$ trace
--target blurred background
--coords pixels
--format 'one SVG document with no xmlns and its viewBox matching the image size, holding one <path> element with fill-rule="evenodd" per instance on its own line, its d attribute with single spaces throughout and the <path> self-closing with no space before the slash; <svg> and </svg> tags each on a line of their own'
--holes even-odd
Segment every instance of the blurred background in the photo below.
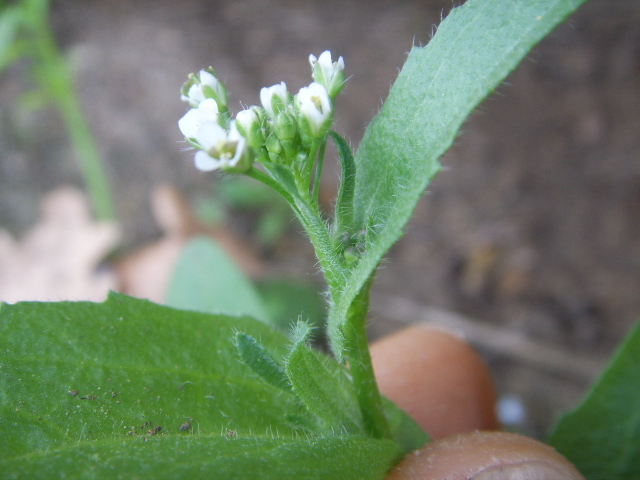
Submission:
<svg viewBox="0 0 640 480">
<path fill-rule="evenodd" d="M 591 0 L 536 48 L 500 88 L 479 107 L 442 161 L 444 168 L 429 187 L 403 237 L 386 258 L 374 285 L 371 335 L 374 339 L 412 322 L 428 320 L 463 331 L 480 350 L 497 377 L 503 419 L 509 428 L 542 438 L 560 411 L 574 406 L 640 312 L 640 2 L 633 0 Z M 57 199 L 43 212 L 41 204 L 54 190 L 71 185 L 86 191 L 85 177 L 78 161 L 79 146 L 91 134 L 113 199 L 115 224 L 106 232 L 85 212 L 86 235 L 77 244 L 99 246 L 86 257 L 98 265 L 106 286 L 128 290 L 123 279 L 110 273 L 111 266 L 169 238 L 210 231 L 219 236 L 251 277 L 278 274 L 300 277 L 322 289 L 311 247 L 280 202 L 252 185 L 197 171 L 176 124 L 187 108 L 179 99 L 179 88 L 190 72 L 212 65 L 229 88 L 232 112 L 259 102 L 259 89 L 284 80 L 293 93 L 310 82 L 308 54 L 329 50 L 345 59 L 348 84 L 338 100 L 335 129 L 355 145 L 383 102 L 412 44 L 426 45 L 440 19 L 453 7 L 451 0 L 355 1 L 285 1 L 53 0 L 27 0 L 46 23 L 37 23 L 0 61 L 0 283 L 15 286 L 23 266 L 8 267 L 44 218 L 55 218 Z M 73 140 L 64 111 L 75 109 L 63 90 L 46 87 L 56 83 L 56 58 L 67 66 L 86 131 Z M 336 191 L 339 170 L 330 151 L 323 181 L 323 204 L 329 210 Z M 0 42 L 10 43 L 12 27 L 6 18 L 0 27 Z M 3 13 L 25 1 L 0 1 Z M 51 256 L 31 257 L 31 265 L 51 262 Z M 49 44 L 34 39 L 50 28 Z M 165 253 L 169 265 L 176 253 L 170 247 Z M 60 229 L 70 231 L 63 218 Z"/>
</svg>

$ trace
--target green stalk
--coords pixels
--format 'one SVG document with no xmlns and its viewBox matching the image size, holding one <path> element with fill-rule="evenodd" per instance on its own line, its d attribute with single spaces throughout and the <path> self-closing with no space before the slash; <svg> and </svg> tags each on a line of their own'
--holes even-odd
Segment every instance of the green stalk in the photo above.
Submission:
<svg viewBox="0 0 640 480">
<path fill-rule="evenodd" d="M 311 190 L 312 184 L 312 180 L 313 166 L 315 165 L 315 161 L 320 145 L 320 141 L 314 140 L 309 149 L 309 155 L 305 164 L 302 170 L 301 182 L 309 193 Z"/>
<path fill-rule="evenodd" d="M 290 205 L 294 210 L 295 213 L 298 214 L 298 210 L 295 201 L 290 193 L 285 189 L 276 181 L 270 176 L 258 169 L 253 166 L 249 171 L 244 174 L 272 188 L 278 192 Z"/>
<path fill-rule="evenodd" d="M 103 220 L 114 220 L 116 216 L 106 173 L 98 150 L 87 124 L 75 92 L 73 79 L 64 59 L 59 50 L 48 23 L 48 9 L 42 6 L 40 11 L 35 14 L 39 18 L 33 18 L 32 31 L 34 50 L 39 63 L 38 67 L 40 80 L 60 109 L 74 149 L 77 153 L 78 158 L 86 183 L 86 187 L 92 202 L 97 218 Z"/>
<path fill-rule="evenodd" d="M 342 289 L 347 277 L 347 272 L 341 259 L 336 255 L 334 245 L 329 233 L 328 229 L 319 212 L 317 204 L 312 201 L 308 191 L 298 189 L 296 181 L 287 169 L 275 167 L 271 173 L 275 179 L 255 167 L 245 174 L 273 188 L 283 196 L 291 206 L 305 229 L 313 245 L 318 259 L 321 265 L 331 294 L 334 295 Z M 286 172 L 290 175 L 289 182 L 285 176 Z"/>
<path fill-rule="evenodd" d="M 375 377 L 366 334 L 366 319 L 368 311 L 370 290 L 372 283 L 372 279 L 367 282 L 358 296 L 349 308 L 347 321 L 345 325 L 345 343 L 348 360 L 365 429 L 372 438 L 393 438 L 383 407 L 382 400 Z"/>
<path fill-rule="evenodd" d="M 363 286 L 361 291 L 349 308 L 344 332 L 346 350 L 358 402 L 366 432 L 373 438 L 392 438 L 374 373 L 366 335 L 366 319 L 369 307 L 369 294 L 373 278 Z M 320 214 L 317 203 L 306 189 L 298 189 L 296 180 L 287 169 L 275 166 L 270 171 L 271 176 L 255 167 L 248 171 L 247 175 L 275 189 L 288 201 L 303 225 L 314 247 L 324 273 L 332 300 L 337 301 L 348 277 L 348 272 L 336 251 L 327 227 Z M 320 147 L 323 154 L 326 142 Z"/>
</svg>

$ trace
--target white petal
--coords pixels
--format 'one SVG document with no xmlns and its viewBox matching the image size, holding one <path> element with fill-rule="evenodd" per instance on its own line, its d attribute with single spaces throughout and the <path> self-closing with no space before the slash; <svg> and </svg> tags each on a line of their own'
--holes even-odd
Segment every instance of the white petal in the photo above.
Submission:
<svg viewBox="0 0 640 480">
<path fill-rule="evenodd" d="M 212 122 L 206 122 L 201 124 L 194 138 L 206 150 L 208 150 L 222 142 L 226 142 L 226 132 L 219 124 Z"/>
<path fill-rule="evenodd" d="M 207 98 L 200 103 L 199 109 L 206 111 L 211 115 L 215 114 L 217 120 L 217 115 L 219 111 L 218 105 L 215 99 L 211 98 Z"/>
<path fill-rule="evenodd" d="M 199 73 L 199 77 L 201 82 L 212 87 L 217 88 L 218 80 L 215 76 L 205 70 L 201 70 Z"/>
<path fill-rule="evenodd" d="M 305 91 L 304 97 L 306 102 L 310 102 L 316 110 L 317 110 L 326 118 L 330 113 L 331 109 L 331 105 L 326 88 L 318 82 L 312 82 L 306 89 L 302 89 L 300 92 Z M 320 106 L 317 105 L 319 100 Z"/>
<path fill-rule="evenodd" d="M 188 93 L 188 97 L 193 100 L 196 104 L 198 104 L 204 100 L 205 98 L 202 92 L 202 91 L 198 85 L 194 84 L 189 89 Z"/>
<path fill-rule="evenodd" d="M 263 106 L 269 115 L 273 116 L 274 114 L 272 101 L 274 96 L 281 98 L 283 103 L 287 105 L 288 97 L 287 88 L 285 82 L 281 82 L 281 84 L 277 84 L 270 87 L 262 87 L 260 94 L 260 99 Z"/>
<path fill-rule="evenodd" d="M 322 126 L 329 117 L 331 113 L 331 105 L 326 88 L 319 83 L 313 82 L 307 87 L 301 88 L 298 94 L 298 103 L 301 114 L 307 118 L 315 133 L 319 132 Z"/>
<path fill-rule="evenodd" d="M 181 131 L 187 138 L 198 138 L 200 129 L 205 125 L 213 124 L 217 125 L 218 118 L 217 105 L 214 100 L 212 105 L 206 101 L 201 104 L 199 108 L 194 108 L 190 110 L 179 120 L 178 124 Z"/>
<path fill-rule="evenodd" d="M 195 156 L 195 164 L 196 168 L 200 170 L 205 172 L 214 170 L 218 169 L 222 165 L 220 161 L 209 156 L 206 152 L 202 151 L 198 151 Z"/>
<path fill-rule="evenodd" d="M 318 62 L 324 70 L 328 68 L 332 68 L 332 64 L 331 53 L 329 50 L 323 52 L 320 56 L 318 60 Z"/>
<path fill-rule="evenodd" d="M 260 92 L 260 100 L 263 106 L 269 115 L 273 115 L 273 111 L 270 100 L 271 100 L 271 95 L 268 87 L 263 87 Z"/>
<path fill-rule="evenodd" d="M 259 122 L 258 116 L 253 107 L 248 109 L 243 110 L 237 113 L 236 118 L 236 122 L 240 124 L 245 131 L 250 132 L 254 124 Z"/>
<path fill-rule="evenodd" d="M 244 138 L 238 129 L 236 124 L 238 120 L 232 120 L 230 124 L 229 131 L 227 134 L 227 139 L 230 141 L 239 141 L 244 139 Z"/>
<path fill-rule="evenodd" d="M 200 118 L 201 116 L 197 109 L 194 108 L 189 110 L 178 122 L 179 128 L 183 134 L 187 138 L 195 138 L 200 125 Z"/>
</svg>

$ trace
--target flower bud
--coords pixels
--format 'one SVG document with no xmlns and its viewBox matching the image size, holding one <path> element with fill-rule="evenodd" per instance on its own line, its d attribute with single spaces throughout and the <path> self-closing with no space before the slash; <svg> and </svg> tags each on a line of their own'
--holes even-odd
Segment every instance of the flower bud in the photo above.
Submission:
<svg viewBox="0 0 640 480">
<path fill-rule="evenodd" d="M 283 150 L 282 144 L 273 133 L 266 138 L 265 143 L 266 148 L 269 154 L 269 156 L 272 161 L 276 161 L 282 152 Z"/>
<path fill-rule="evenodd" d="M 272 131 L 274 132 L 278 139 L 282 141 L 295 139 L 298 131 L 297 123 L 295 113 L 290 109 L 286 109 L 277 114 L 273 120 L 272 127 Z"/>
<path fill-rule="evenodd" d="M 190 106 L 196 108 L 206 99 L 214 99 L 218 105 L 220 111 L 227 111 L 227 91 L 225 86 L 217 77 L 215 71 L 211 66 L 195 74 L 190 74 L 187 81 L 183 85 L 181 89 L 181 99 L 189 103 Z"/>
<path fill-rule="evenodd" d="M 313 82 L 307 87 L 301 88 L 296 98 L 296 106 L 299 112 L 298 122 L 303 139 L 307 141 L 323 137 L 327 132 L 332 122 L 332 108 L 328 93 L 325 87 L 319 83 Z"/>
<path fill-rule="evenodd" d="M 261 88 L 260 96 L 261 102 L 269 117 L 272 118 L 280 112 L 285 109 L 287 105 L 291 104 L 292 100 L 291 94 L 287 90 L 285 82 L 268 87 Z"/>
<path fill-rule="evenodd" d="M 312 70 L 312 77 L 315 82 L 319 83 L 325 87 L 330 97 L 334 99 L 344 87 L 346 78 L 344 72 L 344 61 L 341 56 L 336 62 L 332 62 L 330 51 L 324 51 L 318 59 L 313 55 L 309 55 L 309 60 Z"/>
<path fill-rule="evenodd" d="M 260 107 L 253 106 L 248 109 L 240 111 L 236 116 L 235 124 L 240 133 L 246 138 L 249 145 L 258 151 L 264 145 L 265 141 L 262 127 L 264 112 Z"/>
</svg>

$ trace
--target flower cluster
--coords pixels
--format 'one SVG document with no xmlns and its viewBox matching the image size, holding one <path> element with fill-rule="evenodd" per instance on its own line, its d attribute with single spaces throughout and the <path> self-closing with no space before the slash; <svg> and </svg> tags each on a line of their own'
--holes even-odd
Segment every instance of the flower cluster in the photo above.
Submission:
<svg viewBox="0 0 640 480">
<path fill-rule="evenodd" d="M 317 59 L 314 55 L 309 56 L 314 81 L 294 95 L 288 92 L 285 82 L 261 89 L 260 95 L 261 106 L 253 106 L 241 111 L 232 120 L 227 107 L 227 90 L 211 67 L 190 75 L 181 90 L 181 99 L 193 107 L 179 120 L 179 127 L 189 143 L 198 149 L 195 158 L 196 167 L 202 171 L 221 170 L 234 173 L 247 173 L 257 160 L 267 167 L 271 164 L 278 163 L 288 166 L 313 161 L 319 143 L 325 139 L 333 121 L 333 107 L 335 98 L 345 85 L 344 59 L 332 62 L 330 51 L 326 51 Z M 309 171 L 301 168 L 295 171 Z"/>
</svg>

